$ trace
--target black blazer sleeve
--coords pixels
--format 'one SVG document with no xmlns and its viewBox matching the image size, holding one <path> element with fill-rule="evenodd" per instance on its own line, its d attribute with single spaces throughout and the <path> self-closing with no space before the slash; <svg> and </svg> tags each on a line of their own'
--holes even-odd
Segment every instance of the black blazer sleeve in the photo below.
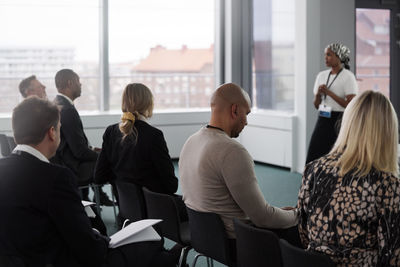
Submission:
<svg viewBox="0 0 400 267">
<path fill-rule="evenodd" d="M 108 248 L 108 241 L 93 232 L 90 222 L 85 212 L 79 196 L 75 182 L 74 175 L 70 170 L 62 167 L 58 176 L 54 180 L 52 193 L 49 200 L 48 207 L 49 215 L 54 223 L 60 234 L 67 244 L 71 252 L 80 263 L 84 266 L 101 266 L 106 257 Z"/>
<path fill-rule="evenodd" d="M 61 110 L 61 130 L 70 150 L 75 158 L 81 161 L 95 161 L 97 158 L 97 153 L 89 148 L 88 145 L 87 139 L 83 131 L 82 123 L 79 115 L 75 108 L 71 105 L 72 106 L 64 106 Z"/>
<path fill-rule="evenodd" d="M 103 135 L 103 138 L 102 149 L 97 160 L 94 175 L 94 179 L 95 183 L 99 184 L 103 184 L 109 182 L 114 175 L 112 171 L 112 167 L 110 161 L 108 160 L 107 153 L 107 149 L 110 149 L 110 147 L 107 143 L 110 137 L 110 127 L 108 127 Z"/>
<path fill-rule="evenodd" d="M 176 192 L 178 187 L 178 180 L 174 172 L 174 167 L 172 163 L 166 143 L 162 132 L 158 130 L 155 133 L 154 138 L 151 149 L 151 157 L 156 167 L 158 173 L 161 178 L 159 182 L 160 182 L 160 187 L 163 188 L 163 191 L 168 194 L 172 194 Z"/>
</svg>

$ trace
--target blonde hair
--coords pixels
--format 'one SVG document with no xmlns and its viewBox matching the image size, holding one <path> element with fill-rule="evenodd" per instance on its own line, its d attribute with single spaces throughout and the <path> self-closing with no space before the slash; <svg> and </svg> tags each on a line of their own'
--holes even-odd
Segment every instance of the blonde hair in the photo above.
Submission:
<svg viewBox="0 0 400 267">
<path fill-rule="evenodd" d="M 153 107 L 154 107 L 153 100 L 153 96 L 149 88 L 143 84 L 139 83 L 131 83 L 126 86 L 123 93 L 122 98 L 122 107 L 121 105 L 122 112 L 130 112 L 137 120 L 140 115 L 146 118 L 152 117 Z M 122 141 L 128 136 L 133 137 L 136 144 L 138 133 L 136 128 L 134 125 L 134 121 L 126 119 L 125 120 L 123 116 L 122 121 L 119 125 L 119 129 L 123 135 Z"/>
<path fill-rule="evenodd" d="M 339 168 L 339 175 L 343 176 L 352 170 L 355 170 L 355 175 L 364 176 L 368 174 L 372 168 L 398 176 L 397 148 L 398 140 L 398 123 L 395 111 L 389 100 L 382 94 L 378 92 L 366 91 L 351 101 L 344 113 L 340 132 L 331 153 L 337 152 L 342 153 L 337 164 Z"/>
</svg>

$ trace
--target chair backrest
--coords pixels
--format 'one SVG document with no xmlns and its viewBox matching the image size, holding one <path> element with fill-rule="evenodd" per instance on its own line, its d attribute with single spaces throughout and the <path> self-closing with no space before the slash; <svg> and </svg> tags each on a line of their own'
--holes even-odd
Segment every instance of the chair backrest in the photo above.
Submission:
<svg viewBox="0 0 400 267">
<path fill-rule="evenodd" d="M 196 211 L 187 207 L 192 247 L 198 252 L 219 262 L 229 266 L 235 265 L 234 260 L 234 255 L 231 255 L 230 246 L 224 225 L 219 215 L 215 213 Z"/>
<path fill-rule="evenodd" d="M 117 180 L 115 183 L 118 194 L 119 207 L 120 215 L 123 219 L 128 219 L 132 222 L 148 218 L 147 213 L 146 204 L 144 198 L 142 187 L 131 183 Z"/>
<path fill-rule="evenodd" d="M 16 144 L 13 137 L 11 136 L 7 136 L 8 144 L 9 142 L 10 151 L 12 152 L 16 146 Z"/>
<path fill-rule="evenodd" d="M 281 252 L 283 267 L 321 267 L 319 266 L 328 267 L 334 267 L 335 265 L 329 257 L 329 256 L 323 254 L 305 250 L 294 246 L 288 243 L 286 240 L 280 239 L 279 241 Z"/>
<path fill-rule="evenodd" d="M 11 154 L 12 150 L 10 148 L 10 144 L 7 136 L 3 134 L 0 134 L 0 148 L 2 156 L 6 157 L 7 156 Z"/>
<path fill-rule="evenodd" d="M 234 224 L 236 236 L 237 260 L 238 267 L 254 266 L 277 267 L 282 267 L 281 254 L 279 244 L 279 239 L 277 235 L 271 231 L 254 227 L 243 222 L 237 219 L 234 219 Z"/>
<path fill-rule="evenodd" d="M 147 209 L 148 219 L 160 219 L 164 220 L 159 224 L 163 236 L 176 242 L 180 244 L 185 244 L 181 237 L 180 232 L 181 234 L 180 226 L 179 213 L 173 196 L 165 194 L 153 192 L 147 189 L 148 188 L 143 188 L 143 191 Z"/>
<path fill-rule="evenodd" d="M 22 259 L 16 256 L 12 255 L 4 255 L 0 254 L 0 266 L 3 267 L 23 267 L 27 266 Z"/>
</svg>

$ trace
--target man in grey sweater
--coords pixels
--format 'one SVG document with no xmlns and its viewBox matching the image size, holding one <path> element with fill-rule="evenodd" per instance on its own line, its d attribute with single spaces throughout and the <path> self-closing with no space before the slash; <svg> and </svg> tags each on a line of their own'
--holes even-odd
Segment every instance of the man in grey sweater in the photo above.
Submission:
<svg viewBox="0 0 400 267">
<path fill-rule="evenodd" d="M 247 116 L 250 112 L 250 99 L 247 93 L 238 86 L 232 83 L 228 83 L 221 86 L 215 91 L 211 99 L 211 118 L 209 124 L 190 137 L 186 142 L 180 154 L 179 166 L 180 180 L 184 202 L 189 208 L 199 211 L 216 213 L 220 215 L 224 223 L 229 238 L 235 238 L 233 223 L 233 217 L 245 220 L 251 220 L 256 226 L 270 228 L 288 228 L 297 224 L 297 210 L 289 207 L 283 209 L 271 206 L 266 202 L 257 182 L 254 170 L 254 162 L 247 150 L 238 142 L 231 138 L 237 138 L 247 123 Z"/>
</svg>

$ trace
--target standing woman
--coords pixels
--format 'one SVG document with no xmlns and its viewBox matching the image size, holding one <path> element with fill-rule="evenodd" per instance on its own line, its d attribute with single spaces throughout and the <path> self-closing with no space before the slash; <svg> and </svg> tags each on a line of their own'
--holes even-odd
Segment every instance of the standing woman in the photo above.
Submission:
<svg viewBox="0 0 400 267">
<path fill-rule="evenodd" d="M 328 153 L 331 149 L 336 140 L 340 126 L 340 122 L 344 109 L 357 93 L 358 89 L 357 83 L 354 74 L 349 70 L 350 68 L 348 64 L 350 59 L 349 57 L 350 51 L 347 47 L 339 43 L 334 43 L 329 45 L 325 49 L 325 65 L 331 68 L 321 72 L 317 75 L 314 87 L 314 106 L 318 110 L 319 116 L 312 135 L 307 154 L 306 164 Z"/>
</svg>

